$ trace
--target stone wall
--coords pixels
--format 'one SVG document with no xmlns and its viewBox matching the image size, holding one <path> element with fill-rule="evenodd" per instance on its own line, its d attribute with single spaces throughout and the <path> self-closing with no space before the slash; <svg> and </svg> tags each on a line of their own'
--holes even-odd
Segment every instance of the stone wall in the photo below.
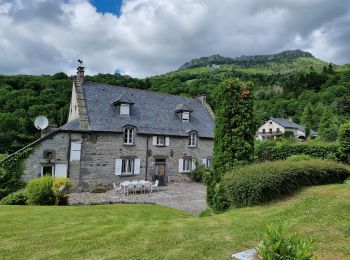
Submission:
<svg viewBox="0 0 350 260">
<path fill-rule="evenodd" d="M 48 163 L 43 157 L 43 151 L 46 149 L 54 149 L 56 152 L 56 158 L 51 163 L 69 164 L 69 176 L 81 190 L 87 190 L 94 186 L 102 184 L 111 187 L 113 182 L 119 183 L 124 180 L 141 179 L 145 179 L 146 167 L 147 163 L 147 179 L 150 180 L 155 173 L 155 158 L 161 158 L 166 160 L 166 167 L 165 169 L 166 177 L 178 173 L 179 160 L 185 156 L 189 156 L 197 160 L 199 164 L 205 159 L 212 156 L 213 144 L 213 140 L 207 139 L 197 139 L 197 148 L 188 148 L 188 137 L 170 137 L 169 146 L 159 147 L 152 144 L 152 136 L 136 135 L 134 141 L 134 145 L 123 145 L 123 134 L 111 133 L 59 133 L 50 139 L 47 139 L 37 146 L 35 151 L 27 160 L 24 179 L 27 180 L 40 176 L 41 168 L 43 164 Z M 140 174 L 132 176 L 115 176 L 115 160 L 130 156 L 140 159 Z M 82 141 L 80 161 L 73 161 L 69 162 L 68 158 L 69 142 L 69 134 L 72 141 Z"/>
</svg>

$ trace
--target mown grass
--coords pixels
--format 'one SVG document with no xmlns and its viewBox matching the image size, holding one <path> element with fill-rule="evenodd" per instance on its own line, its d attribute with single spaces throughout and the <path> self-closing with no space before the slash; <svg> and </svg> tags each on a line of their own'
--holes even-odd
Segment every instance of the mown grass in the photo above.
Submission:
<svg viewBox="0 0 350 260">
<path fill-rule="evenodd" d="M 238 209 L 222 214 L 199 218 L 177 210 L 155 205 L 130 205 L 125 204 L 97 206 L 69 206 L 63 207 L 0 206 L 0 259 L 136 259 L 227 259 L 232 253 L 256 246 L 266 224 L 284 224 L 288 232 L 296 232 L 303 236 L 315 239 L 315 250 L 320 259 L 350 259 L 350 183 L 312 187 L 304 190 L 293 197 L 280 201 L 261 206 Z"/>
</svg>

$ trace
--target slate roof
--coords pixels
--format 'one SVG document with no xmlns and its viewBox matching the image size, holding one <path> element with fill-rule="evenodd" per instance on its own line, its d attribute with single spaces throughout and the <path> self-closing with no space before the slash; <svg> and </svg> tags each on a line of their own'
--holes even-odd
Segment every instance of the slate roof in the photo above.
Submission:
<svg viewBox="0 0 350 260">
<path fill-rule="evenodd" d="M 120 95 L 120 96 L 116 98 L 116 100 L 112 103 L 116 105 L 117 104 L 133 104 L 133 102 L 128 98 L 124 95 Z"/>
<path fill-rule="evenodd" d="M 287 119 L 281 118 L 277 118 L 271 117 L 271 120 L 275 121 L 275 122 L 284 127 L 287 128 L 297 129 L 301 131 L 305 132 L 305 127 L 295 123 L 296 122 L 291 121 Z M 310 134 L 314 136 L 317 136 L 318 134 L 317 132 L 311 129 L 310 130 Z"/>
<path fill-rule="evenodd" d="M 177 104 L 175 108 L 175 112 L 188 111 L 190 112 L 193 111 L 184 104 Z"/>
<path fill-rule="evenodd" d="M 136 89 L 87 82 L 83 84 L 83 89 L 86 105 L 89 122 L 90 130 L 95 131 L 101 131 L 122 132 L 124 126 L 129 125 L 135 126 L 138 133 L 159 135 L 180 136 L 188 136 L 188 132 L 193 130 L 198 132 L 198 137 L 213 138 L 214 125 L 214 121 L 207 110 L 199 100 L 166 94 Z M 116 99 L 123 95 L 134 104 L 130 107 L 130 116 L 119 115 L 118 107 L 112 104 Z M 180 118 L 176 115 L 175 110 L 180 103 L 191 111 L 190 122 L 182 122 Z M 61 127 L 62 130 L 79 130 L 79 120 L 74 120 Z"/>
</svg>

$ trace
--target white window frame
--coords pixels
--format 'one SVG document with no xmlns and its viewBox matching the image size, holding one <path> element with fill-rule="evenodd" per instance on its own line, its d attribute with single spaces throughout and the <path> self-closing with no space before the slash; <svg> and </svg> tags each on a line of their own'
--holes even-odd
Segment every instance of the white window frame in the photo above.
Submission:
<svg viewBox="0 0 350 260">
<path fill-rule="evenodd" d="M 206 161 L 206 168 L 207 168 L 211 167 L 212 163 L 212 159 L 211 158 L 207 158 Z"/>
<path fill-rule="evenodd" d="M 134 129 L 132 128 L 125 128 L 124 131 L 124 137 L 123 135 L 124 140 L 124 144 L 127 145 L 133 145 L 134 143 Z"/>
<path fill-rule="evenodd" d="M 193 148 L 197 147 L 197 134 L 195 133 L 191 133 L 188 138 L 188 146 Z"/>
<path fill-rule="evenodd" d="M 122 159 L 121 174 L 122 175 L 134 175 L 135 167 L 135 159 Z"/>
<path fill-rule="evenodd" d="M 130 105 L 128 104 L 120 104 L 120 115 L 129 115 L 130 113 Z"/>
<path fill-rule="evenodd" d="M 166 142 L 166 137 L 164 136 L 157 136 L 157 138 L 156 145 L 159 146 L 165 146 Z"/>
<path fill-rule="evenodd" d="M 80 161 L 81 155 L 81 141 L 73 141 L 71 142 L 70 155 L 70 161 Z"/>
<path fill-rule="evenodd" d="M 190 113 L 186 111 L 183 111 L 182 114 L 182 121 L 187 122 L 189 122 L 190 118 Z"/>
<path fill-rule="evenodd" d="M 187 173 L 191 172 L 192 170 L 192 158 L 183 158 L 183 163 L 182 172 Z"/>
</svg>

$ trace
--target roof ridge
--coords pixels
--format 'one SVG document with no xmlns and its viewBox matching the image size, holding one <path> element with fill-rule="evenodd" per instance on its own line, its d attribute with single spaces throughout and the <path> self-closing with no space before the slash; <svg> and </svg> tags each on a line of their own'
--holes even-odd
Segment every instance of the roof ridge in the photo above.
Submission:
<svg viewBox="0 0 350 260">
<path fill-rule="evenodd" d="M 173 97 L 177 97 L 201 102 L 196 98 L 194 97 L 186 97 L 178 95 L 175 95 L 167 93 L 152 90 L 148 90 L 136 88 L 126 87 L 114 85 L 102 83 L 94 82 L 84 82 L 83 87 L 86 85 L 91 84 L 104 86 L 115 87 L 125 89 L 130 89 L 142 92 L 153 93 L 159 95 L 164 95 Z"/>
</svg>

